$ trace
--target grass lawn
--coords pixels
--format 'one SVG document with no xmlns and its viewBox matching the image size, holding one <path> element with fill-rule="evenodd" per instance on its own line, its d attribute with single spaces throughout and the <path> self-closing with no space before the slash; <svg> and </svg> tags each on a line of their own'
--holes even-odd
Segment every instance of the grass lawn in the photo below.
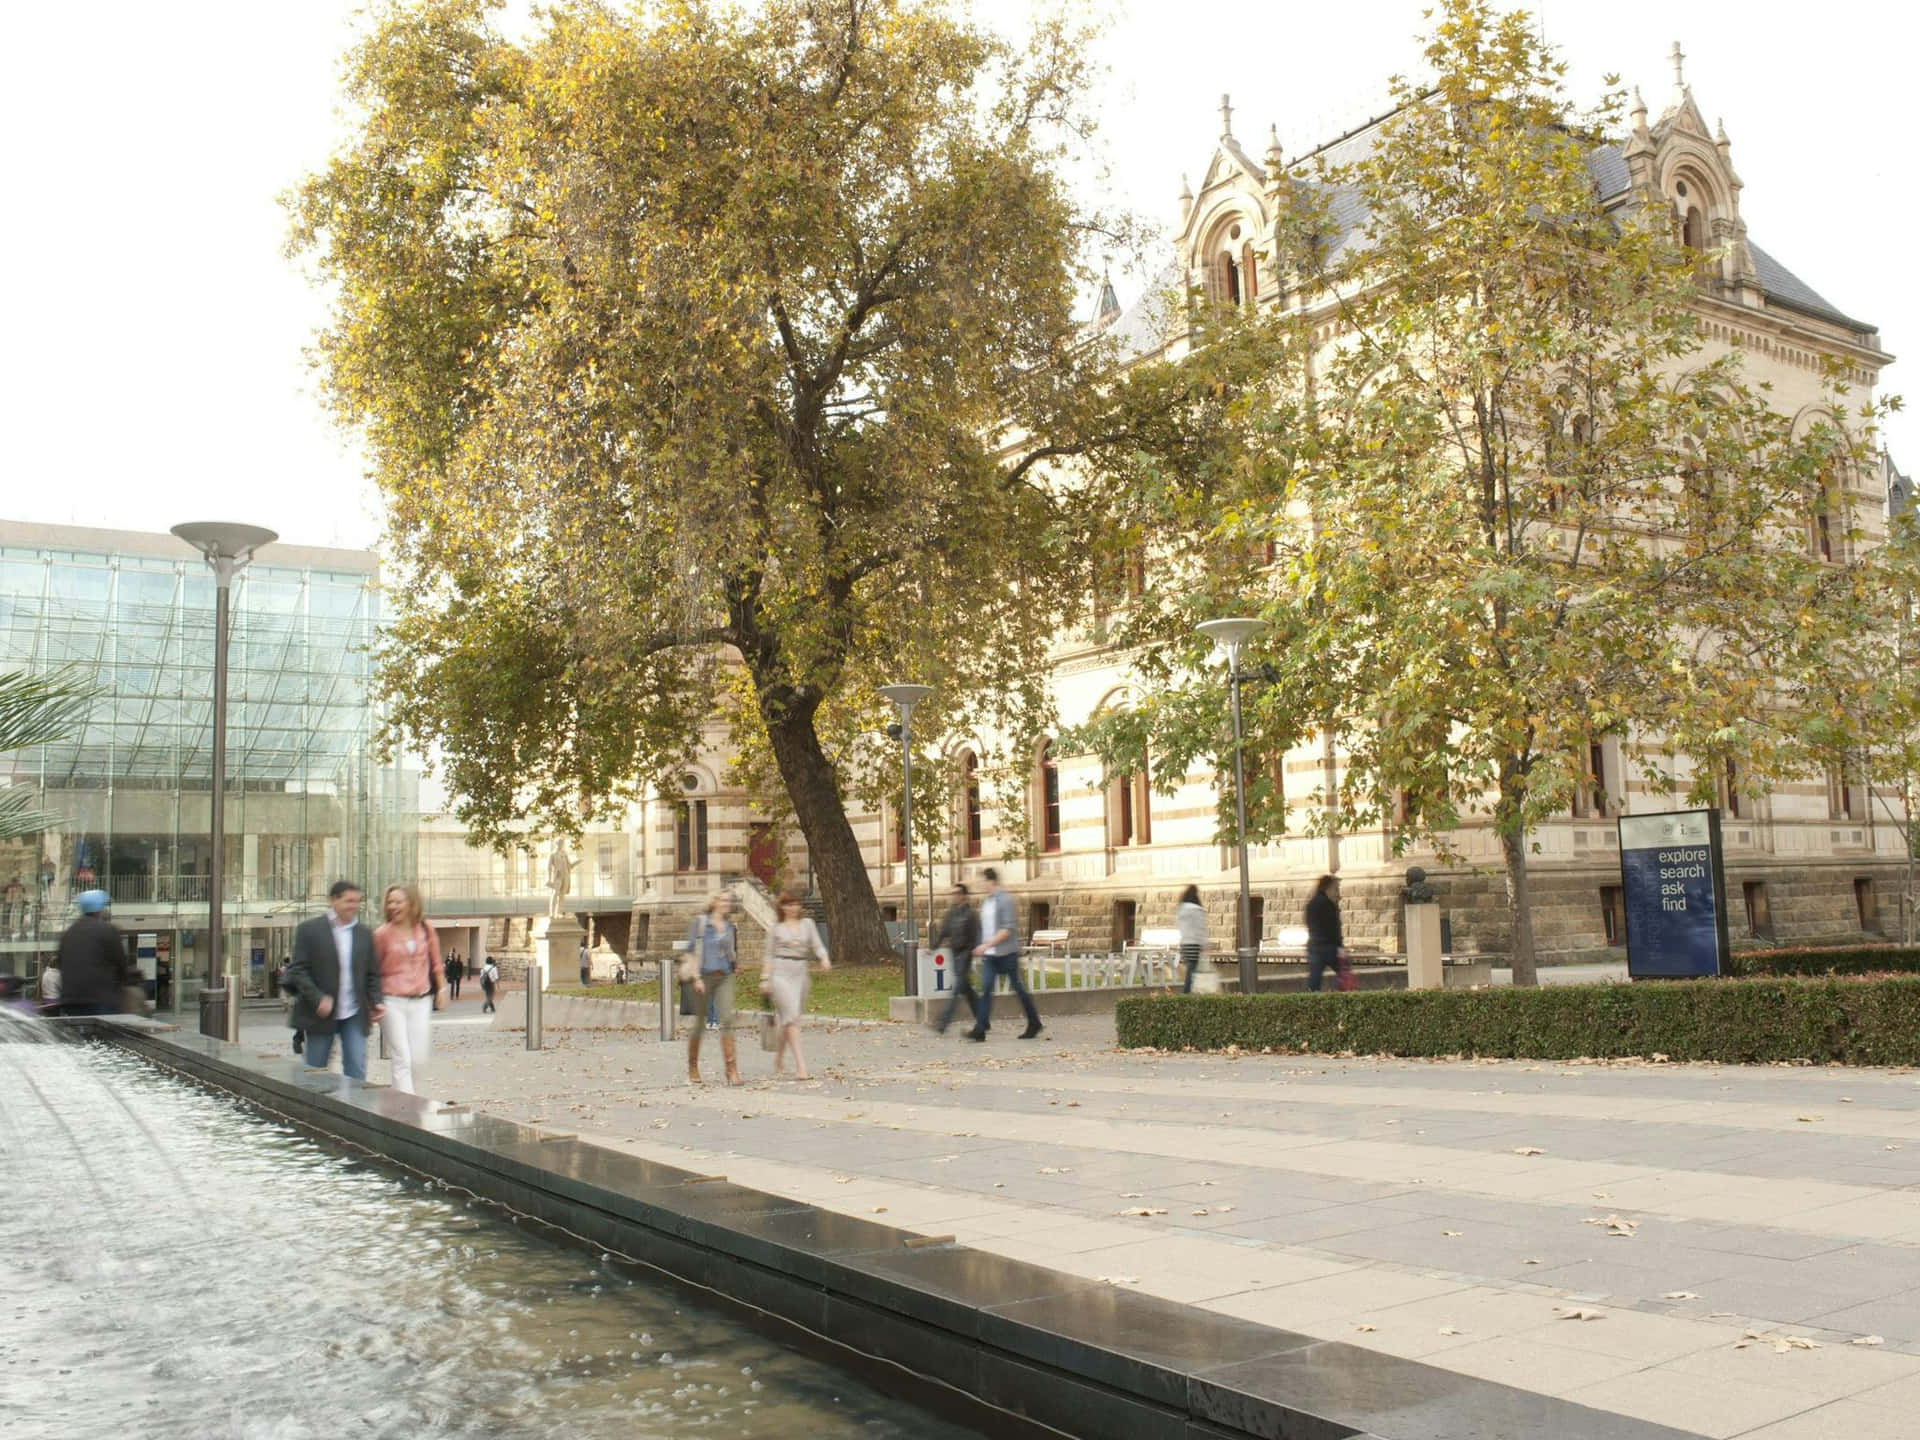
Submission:
<svg viewBox="0 0 1920 1440">
<path fill-rule="evenodd" d="M 886 965 L 837 965 L 829 972 L 814 971 L 807 1008 L 810 1013 L 860 1019 L 888 1019 L 888 998 L 901 992 L 899 967 Z M 658 1005 L 657 980 L 623 985 L 551 986 L 551 993 L 585 996 L 589 998 L 634 1001 L 649 1005 Z M 763 1007 L 758 990 L 760 966 L 743 964 L 736 979 L 736 1004 L 745 1011 Z"/>
</svg>

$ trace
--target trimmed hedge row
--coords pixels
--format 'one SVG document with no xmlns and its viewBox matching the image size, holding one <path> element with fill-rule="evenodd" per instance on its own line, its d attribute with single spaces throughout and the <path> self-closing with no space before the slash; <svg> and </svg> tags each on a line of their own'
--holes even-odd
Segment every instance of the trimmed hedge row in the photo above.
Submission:
<svg viewBox="0 0 1920 1440">
<path fill-rule="evenodd" d="M 1312 1052 L 1551 1059 L 1651 1057 L 1740 1063 L 1806 1060 L 1862 1065 L 1920 1065 L 1920 976 L 1879 979 L 1743 979 L 1460 990 L 1198 996 L 1158 995 L 1122 997 L 1116 1009 L 1118 1043 L 1125 1048 Z"/>
<path fill-rule="evenodd" d="M 1730 958 L 1730 972 L 1735 975 L 1797 976 L 1874 974 L 1920 972 L 1920 948 L 1894 945 L 1836 947 L 1819 949 L 1798 948 L 1733 952 Z"/>
</svg>

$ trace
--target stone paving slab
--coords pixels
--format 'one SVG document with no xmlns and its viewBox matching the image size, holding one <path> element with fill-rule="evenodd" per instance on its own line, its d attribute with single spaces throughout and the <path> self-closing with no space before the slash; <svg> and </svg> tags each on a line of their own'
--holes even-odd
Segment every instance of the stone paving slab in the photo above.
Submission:
<svg viewBox="0 0 1920 1440">
<path fill-rule="evenodd" d="M 1917 1433 L 1909 1417 L 1920 1402 L 1920 1075 L 1900 1070 L 1146 1055 L 1114 1051 L 1104 1022 L 1062 1019 L 1037 1043 L 996 1034 L 985 1047 L 886 1024 L 807 1031 L 812 1083 L 772 1082 L 756 1049 L 742 1050 L 749 1088 L 686 1087 L 683 1050 L 635 1032 L 553 1035 L 539 1053 L 455 1012 L 436 1023 L 432 1090 L 517 1119 L 541 1119 L 649 1159 L 713 1170 L 743 1184 L 1230 1316 L 1410 1359 L 1704 1435 L 1776 1440 Z"/>
</svg>

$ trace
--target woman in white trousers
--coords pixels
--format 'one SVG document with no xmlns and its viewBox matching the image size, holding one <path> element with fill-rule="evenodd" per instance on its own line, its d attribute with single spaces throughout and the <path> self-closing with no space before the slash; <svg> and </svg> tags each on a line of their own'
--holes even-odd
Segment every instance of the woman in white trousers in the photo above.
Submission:
<svg viewBox="0 0 1920 1440">
<path fill-rule="evenodd" d="M 432 1012 L 445 1003 L 445 973 L 435 933 L 424 921 L 422 902 L 417 888 L 411 884 L 392 884 L 383 897 L 384 922 L 374 932 L 374 950 L 386 1009 L 381 1025 L 391 1067 L 391 1088 L 407 1093 L 416 1093 L 419 1074 L 430 1061 L 430 1025 Z"/>
</svg>

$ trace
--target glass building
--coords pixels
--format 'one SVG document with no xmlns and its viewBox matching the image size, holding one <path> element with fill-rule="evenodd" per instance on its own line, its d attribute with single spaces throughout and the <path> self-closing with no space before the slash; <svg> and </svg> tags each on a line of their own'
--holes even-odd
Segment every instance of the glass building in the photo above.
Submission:
<svg viewBox="0 0 1920 1440">
<path fill-rule="evenodd" d="M 75 913 L 72 896 L 90 887 L 105 888 L 161 1008 L 192 1007 L 207 966 L 212 714 L 215 589 L 212 573 L 197 553 L 172 536 L 0 521 L 0 671 L 71 675 L 98 690 L 83 727 L 61 742 L 0 757 L 0 786 L 29 787 L 58 823 L 37 835 L 0 839 L 0 973 L 33 975 Z M 367 552 L 273 544 L 236 577 L 232 590 L 224 865 L 228 964 L 242 973 L 249 995 L 271 994 L 271 973 L 289 954 L 293 926 L 323 908 L 333 879 L 353 878 L 369 890 L 412 873 L 419 819 L 417 776 L 374 757 L 370 654 L 381 614 L 377 560 Z"/>
</svg>

